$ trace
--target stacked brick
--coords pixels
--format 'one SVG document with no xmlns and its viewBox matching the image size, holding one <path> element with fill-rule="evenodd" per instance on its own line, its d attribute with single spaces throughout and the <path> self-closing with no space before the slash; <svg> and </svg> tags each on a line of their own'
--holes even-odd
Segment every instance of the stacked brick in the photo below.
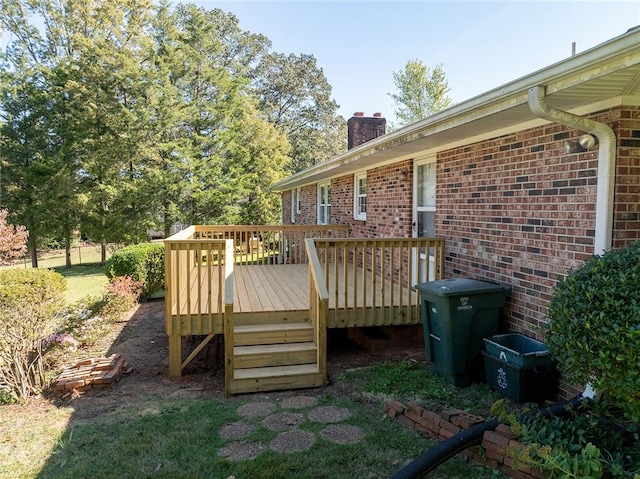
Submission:
<svg viewBox="0 0 640 479">
<path fill-rule="evenodd" d="M 96 388 L 105 388 L 110 387 L 121 379 L 122 375 L 129 373 L 131 369 L 121 356 L 120 354 L 114 354 L 106 358 L 95 358 L 79 361 L 72 365 L 65 368 L 55 382 L 54 389 L 57 393 L 81 392 Z"/>
<path fill-rule="evenodd" d="M 450 410 L 437 414 L 412 403 L 405 405 L 397 401 L 390 401 L 384 404 L 384 411 L 386 415 L 396 420 L 407 427 L 437 440 L 443 440 L 484 421 L 484 418 L 456 409 Z M 524 447 L 512 434 L 510 427 L 502 424 L 493 431 L 485 431 L 481 445 L 468 448 L 462 453 L 475 462 L 490 468 L 499 470 L 503 473 L 516 479 L 547 479 L 547 475 L 542 471 L 528 467 L 521 467 L 515 468 L 513 458 L 505 454 L 506 448 L 517 449 Z"/>
</svg>

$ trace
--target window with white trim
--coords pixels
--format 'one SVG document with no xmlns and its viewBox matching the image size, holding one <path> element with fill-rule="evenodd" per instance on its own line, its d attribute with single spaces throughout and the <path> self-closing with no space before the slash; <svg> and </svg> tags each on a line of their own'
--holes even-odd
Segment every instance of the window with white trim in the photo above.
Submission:
<svg viewBox="0 0 640 479">
<path fill-rule="evenodd" d="M 354 175 L 354 218 L 357 220 L 366 220 L 366 176 L 366 172 Z"/>
<path fill-rule="evenodd" d="M 301 187 L 291 189 L 291 196 L 290 200 L 291 206 L 291 224 L 295 224 L 296 220 L 296 216 L 301 213 Z"/>
<path fill-rule="evenodd" d="M 318 185 L 318 215 L 317 213 L 318 224 L 323 225 L 330 224 L 331 208 L 331 185 L 330 181 L 326 182 L 320 183 Z"/>
</svg>

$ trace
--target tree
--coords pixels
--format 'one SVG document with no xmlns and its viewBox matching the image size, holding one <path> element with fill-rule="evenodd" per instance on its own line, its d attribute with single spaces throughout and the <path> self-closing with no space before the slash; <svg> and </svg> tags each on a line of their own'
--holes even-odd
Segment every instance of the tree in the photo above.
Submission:
<svg viewBox="0 0 640 479">
<path fill-rule="evenodd" d="M 316 65 L 316 59 L 311 55 L 303 54 L 299 56 L 271 53 L 263 58 L 257 70 L 254 84 L 259 100 L 259 108 L 267 120 L 287 135 L 292 148 L 291 152 L 292 162 L 289 168 L 290 172 L 296 172 L 318 163 L 325 161 L 345 151 L 346 147 L 346 121 L 336 114 L 339 105 L 331 98 L 331 88 L 321 68 Z"/>
<path fill-rule="evenodd" d="M 24 226 L 15 226 L 7 222 L 8 211 L 5 208 L 0 211 L 0 265 L 5 265 L 10 264 L 12 260 L 21 258 L 27 252 L 27 242 L 29 234 Z"/>
<path fill-rule="evenodd" d="M 395 115 L 401 126 L 416 122 L 436 113 L 452 105 L 452 100 L 446 95 L 450 90 L 441 64 L 431 69 L 425 65 L 418 59 L 407 61 L 404 70 L 392 73 L 397 93 L 389 94 L 395 103 Z"/>
<path fill-rule="evenodd" d="M 129 160 L 136 156 L 138 124 L 131 112 L 132 90 L 136 88 L 139 69 L 135 61 L 141 34 L 151 7 L 148 0 L 120 0 L 116 2 L 86 1 L 81 6 L 73 1 L 35 0 L 31 1 L 5 0 L 0 3 L 0 27 L 12 34 L 13 40 L 2 55 L 2 75 L 0 79 L 2 124 L 0 132 L 5 139 L 4 157 L 6 172 L 3 188 L 5 201 L 30 231 L 29 244 L 33 266 L 37 267 L 36 249 L 40 240 L 48 234 L 54 234 L 63 239 L 67 250 L 67 265 L 70 266 L 70 242 L 82 216 L 86 230 L 103 243 L 103 260 L 105 242 L 125 235 L 129 228 L 141 223 L 133 208 L 118 208 L 118 204 L 129 203 L 120 194 L 131 190 L 121 186 L 122 179 L 131 172 Z M 41 29 L 33 25 L 39 21 L 43 22 Z"/>
</svg>

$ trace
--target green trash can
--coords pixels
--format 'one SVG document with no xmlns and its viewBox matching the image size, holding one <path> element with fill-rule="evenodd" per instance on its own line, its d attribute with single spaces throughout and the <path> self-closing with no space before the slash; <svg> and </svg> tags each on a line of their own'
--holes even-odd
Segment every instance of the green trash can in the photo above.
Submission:
<svg viewBox="0 0 640 479">
<path fill-rule="evenodd" d="M 466 278 L 454 278 L 422 283 L 417 286 L 421 296 L 421 307 L 426 359 L 433 363 L 437 373 L 455 386 L 464 387 L 469 385 L 476 372 L 482 374 L 483 364 L 481 353 L 483 349 L 483 338 L 495 335 L 499 327 L 499 311 L 504 305 L 511 288 L 498 284 Z"/>
</svg>

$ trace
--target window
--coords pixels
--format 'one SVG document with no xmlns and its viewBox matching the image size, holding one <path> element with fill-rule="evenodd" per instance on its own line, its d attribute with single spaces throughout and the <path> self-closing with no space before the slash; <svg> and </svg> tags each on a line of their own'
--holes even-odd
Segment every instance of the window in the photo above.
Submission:
<svg viewBox="0 0 640 479">
<path fill-rule="evenodd" d="M 291 223 L 294 224 L 296 223 L 296 215 L 301 212 L 301 188 L 293 188 L 291 191 Z"/>
<path fill-rule="evenodd" d="M 296 190 L 295 188 L 291 190 L 290 207 L 290 220 L 292 224 L 295 224 L 296 220 Z"/>
<path fill-rule="evenodd" d="M 366 171 L 365 173 L 357 174 L 354 177 L 355 180 L 354 185 L 354 218 L 358 220 L 366 220 Z"/>
<path fill-rule="evenodd" d="M 318 183 L 318 224 L 325 225 L 330 224 L 331 204 L 331 186 L 330 182 Z"/>
</svg>

